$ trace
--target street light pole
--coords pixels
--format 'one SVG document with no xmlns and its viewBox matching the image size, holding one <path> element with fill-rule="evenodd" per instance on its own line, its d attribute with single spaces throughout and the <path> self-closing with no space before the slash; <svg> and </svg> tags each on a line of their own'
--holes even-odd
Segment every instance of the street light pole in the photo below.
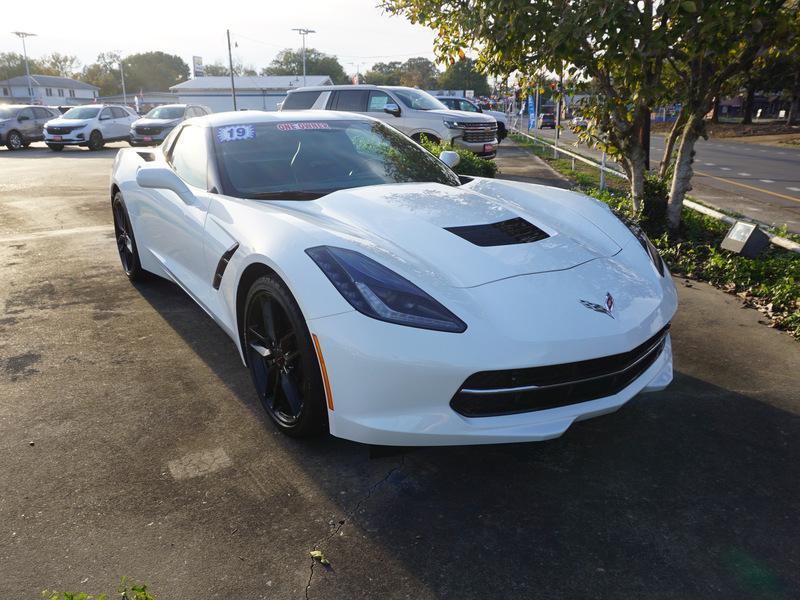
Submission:
<svg viewBox="0 0 800 600">
<path fill-rule="evenodd" d="M 25 39 L 28 37 L 36 36 L 37 34 L 18 31 L 11 32 L 22 40 L 25 68 L 29 94 L 30 100 L 33 103 L 33 93 L 29 69 Z"/>
<path fill-rule="evenodd" d="M 306 86 L 306 36 L 312 33 L 316 33 L 316 31 L 305 28 L 293 28 L 292 30 L 297 32 L 301 35 L 302 39 L 302 50 L 303 72 L 303 85 Z"/>
<path fill-rule="evenodd" d="M 120 56 L 119 64 L 121 79 L 122 88 L 123 102 L 124 105 L 127 105 L 127 100 L 125 82 L 124 76 L 123 61 Z"/>
</svg>

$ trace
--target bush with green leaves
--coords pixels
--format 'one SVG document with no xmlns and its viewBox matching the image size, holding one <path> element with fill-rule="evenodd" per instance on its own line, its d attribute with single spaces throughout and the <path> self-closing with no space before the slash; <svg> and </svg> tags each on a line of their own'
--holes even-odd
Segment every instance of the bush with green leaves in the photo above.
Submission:
<svg viewBox="0 0 800 600">
<path fill-rule="evenodd" d="M 106 594 L 91 595 L 85 592 L 64 592 L 45 590 L 41 593 L 44 600 L 110 600 L 110 598 L 116 598 L 120 600 L 155 600 L 154 596 L 147 590 L 147 584 L 138 584 L 129 578 L 123 577 L 114 595 L 110 596 Z"/>
<path fill-rule="evenodd" d="M 459 163 L 455 166 L 454 170 L 458 175 L 487 177 L 492 178 L 496 176 L 498 168 L 494 160 L 483 158 L 464 148 L 454 147 L 447 143 L 441 142 L 437 143 L 433 142 L 427 137 L 423 135 L 421 141 L 421 145 L 427 150 L 438 157 L 442 151 L 449 150 L 454 151 L 459 155 L 460 159 Z"/>
</svg>

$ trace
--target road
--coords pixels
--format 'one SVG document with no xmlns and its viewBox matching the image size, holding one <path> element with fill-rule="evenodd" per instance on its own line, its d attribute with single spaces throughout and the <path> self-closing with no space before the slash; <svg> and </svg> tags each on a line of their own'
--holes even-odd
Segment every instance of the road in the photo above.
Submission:
<svg viewBox="0 0 800 600">
<path fill-rule="evenodd" d="M 797 395 L 800 352 L 791 337 L 759 324 L 760 313 L 742 309 L 738 299 L 701 284 L 678 283 L 681 306 L 673 324 L 676 380 L 666 392 L 637 397 L 615 414 L 575 424 L 563 438 L 544 443 L 419 450 L 372 458 L 363 446 L 328 437 L 310 441 L 291 440 L 277 433 L 262 411 L 232 343 L 213 322 L 174 285 L 160 279 L 132 287 L 122 274 L 115 248 L 107 186 L 115 148 L 96 153 L 68 149 L 56 156 L 44 150 L 0 154 L 0 483 L 0 599 L 32 600 L 46 587 L 97 592 L 112 590 L 123 574 L 148 583 L 157 600 L 222 599 L 314 599 L 659 598 L 790 599 L 800 592 L 800 475 L 800 399 Z M 332 566 L 312 565 L 309 550 L 320 547 Z"/>
<path fill-rule="evenodd" d="M 800 148 L 781 147 L 720 139 L 701 140 L 696 144 L 695 173 L 691 195 L 704 203 L 724 209 L 731 210 L 765 223 L 777 226 L 786 224 L 790 231 L 800 234 Z M 654 134 L 651 138 L 651 166 L 655 168 L 663 155 L 665 137 Z M 571 145 L 575 145 L 576 137 L 570 130 L 562 131 L 562 140 Z M 598 151 L 583 146 L 579 148 L 580 152 L 599 159 L 600 155 Z M 537 130 L 539 135 L 552 139 L 556 136 L 553 129 Z"/>
</svg>

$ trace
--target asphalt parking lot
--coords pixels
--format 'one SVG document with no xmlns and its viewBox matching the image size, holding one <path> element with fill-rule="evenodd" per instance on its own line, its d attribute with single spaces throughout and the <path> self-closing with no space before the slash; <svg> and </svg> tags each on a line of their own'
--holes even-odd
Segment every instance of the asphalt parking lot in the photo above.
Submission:
<svg viewBox="0 0 800 600">
<path fill-rule="evenodd" d="M 636 398 L 618 413 L 579 423 L 558 440 L 537 444 L 425 449 L 372 457 L 364 446 L 331 438 L 296 442 L 277 433 L 262 411 L 231 341 L 177 287 L 163 280 L 132 287 L 121 273 L 113 236 L 107 181 L 117 144 L 98 153 L 72 148 L 56 155 L 40 148 L 14 153 L 0 150 L 0 514 L 0 600 L 37 599 L 44 588 L 107 592 L 125 575 L 147 582 L 157 599 L 364 598 L 680 598 L 798 598 L 800 586 L 800 346 L 787 335 L 759 324 L 759 312 L 741 308 L 737 299 L 702 284 L 678 282 L 681 305 L 673 327 L 676 377 L 667 391 Z M 331 566 L 312 565 L 309 550 L 322 549 Z"/>
</svg>

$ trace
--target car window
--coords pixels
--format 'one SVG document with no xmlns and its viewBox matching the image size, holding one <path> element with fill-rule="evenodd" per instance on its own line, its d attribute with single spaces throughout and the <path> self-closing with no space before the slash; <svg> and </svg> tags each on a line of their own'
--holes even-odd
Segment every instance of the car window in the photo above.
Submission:
<svg viewBox="0 0 800 600">
<path fill-rule="evenodd" d="M 190 185 L 204 189 L 207 189 L 207 166 L 206 143 L 206 132 L 204 128 L 193 126 L 186 126 L 180 132 L 171 152 L 169 161 L 178 176 Z"/>
<path fill-rule="evenodd" d="M 341 90 L 338 92 L 335 110 L 341 111 L 358 112 L 364 112 L 365 110 L 368 91 L 364 90 Z"/>
<path fill-rule="evenodd" d="M 130 116 L 124 109 L 116 107 L 111 108 L 114 118 L 126 118 Z"/>
<path fill-rule="evenodd" d="M 299 110 L 311 108 L 321 92 L 319 91 L 296 91 L 288 94 L 280 110 Z"/>
<path fill-rule="evenodd" d="M 28 119 L 32 119 L 34 118 L 32 109 L 31 108 L 27 108 L 22 110 L 18 113 L 17 117 L 18 121 L 21 117 L 24 117 Z"/>
<path fill-rule="evenodd" d="M 465 100 L 459 100 L 459 110 L 470 112 L 477 112 L 477 110 L 475 106 L 469 102 Z"/>
<path fill-rule="evenodd" d="M 47 109 L 35 107 L 34 110 L 37 119 L 49 119 L 54 116 Z"/>
<path fill-rule="evenodd" d="M 384 108 L 387 103 L 395 103 L 385 92 L 379 91 L 371 91 L 369 97 L 368 112 L 383 112 Z"/>
<path fill-rule="evenodd" d="M 406 88 L 396 88 L 392 90 L 405 106 L 417 110 L 429 110 L 446 109 L 447 107 L 433 96 L 422 90 Z"/>
<path fill-rule="evenodd" d="M 97 116 L 100 109 L 97 107 L 75 107 L 66 111 L 63 116 L 64 119 L 91 119 Z"/>
<path fill-rule="evenodd" d="M 214 128 L 213 143 L 223 193 L 241 198 L 264 199 L 312 200 L 337 190 L 391 183 L 420 182 L 434 182 L 452 186 L 461 185 L 458 177 L 445 165 L 402 134 L 380 122 L 348 119 L 249 123 L 244 119 L 238 124 Z M 176 145 L 181 145 L 182 135 Z"/>
<path fill-rule="evenodd" d="M 113 114 L 110 108 L 106 108 L 101 111 L 100 115 L 100 119 L 108 118 L 112 118 Z"/>
</svg>

